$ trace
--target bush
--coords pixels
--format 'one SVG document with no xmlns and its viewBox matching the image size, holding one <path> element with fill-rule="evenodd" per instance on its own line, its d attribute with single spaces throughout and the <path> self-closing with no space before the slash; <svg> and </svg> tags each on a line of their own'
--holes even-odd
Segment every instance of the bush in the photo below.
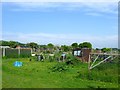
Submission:
<svg viewBox="0 0 120 90">
<path fill-rule="evenodd" d="M 49 61 L 52 62 L 54 61 L 54 56 L 49 56 Z"/>
<path fill-rule="evenodd" d="M 66 61 L 66 65 L 76 65 L 80 63 L 80 59 L 72 55 L 70 56 L 68 56 Z"/>
<path fill-rule="evenodd" d="M 49 54 L 51 52 L 48 50 L 44 53 Z"/>
<path fill-rule="evenodd" d="M 61 72 L 68 70 L 68 67 L 64 64 L 66 63 L 59 63 L 57 64 L 51 68 L 49 68 L 53 71 L 51 72 L 58 72 L 56 71 Z"/>
</svg>

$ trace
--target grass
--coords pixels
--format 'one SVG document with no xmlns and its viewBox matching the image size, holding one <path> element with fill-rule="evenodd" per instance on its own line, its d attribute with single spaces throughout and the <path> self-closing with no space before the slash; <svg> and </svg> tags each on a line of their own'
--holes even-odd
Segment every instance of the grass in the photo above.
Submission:
<svg viewBox="0 0 120 90">
<path fill-rule="evenodd" d="M 20 58 L 18 59 L 10 58 L 8 59 L 3 59 L 2 62 L 2 87 L 5 88 L 118 88 L 118 84 L 117 80 L 118 80 L 117 76 L 118 76 L 117 66 L 114 66 L 117 64 L 106 66 L 107 64 L 102 65 L 94 69 L 88 74 L 88 68 L 87 63 L 80 63 L 76 65 L 69 65 L 65 66 L 65 70 L 56 71 L 56 69 L 52 71 L 51 68 L 55 67 L 58 68 L 63 68 L 65 63 L 59 62 L 61 63 L 55 62 L 57 61 L 50 62 L 46 60 L 47 61 L 41 62 L 35 61 L 35 60 L 30 62 L 29 59 L 30 58 Z M 17 59 L 17 61 L 21 61 L 23 62 L 23 66 L 21 67 L 14 67 L 13 64 Z"/>
</svg>

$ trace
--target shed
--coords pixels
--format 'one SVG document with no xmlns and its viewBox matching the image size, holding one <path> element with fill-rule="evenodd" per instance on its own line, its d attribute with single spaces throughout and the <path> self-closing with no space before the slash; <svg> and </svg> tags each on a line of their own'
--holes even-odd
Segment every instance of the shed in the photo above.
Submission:
<svg viewBox="0 0 120 90">
<path fill-rule="evenodd" d="M 89 61 L 89 57 L 91 50 L 92 49 L 86 48 L 81 48 L 83 49 L 77 48 L 73 50 L 73 55 L 78 57 L 84 62 L 88 62 Z"/>
</svg>

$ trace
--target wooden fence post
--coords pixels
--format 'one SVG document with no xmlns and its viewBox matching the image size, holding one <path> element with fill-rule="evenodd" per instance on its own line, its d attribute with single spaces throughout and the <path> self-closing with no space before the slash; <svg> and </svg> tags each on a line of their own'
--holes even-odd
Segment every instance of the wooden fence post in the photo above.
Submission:
<svg viewBox="0 0 120 90">
<path fill-rule="evenodd" d="M 89 54 L 88 66 L 89 71 L 90 69 L 90 63 L 91 59 L 90 61 L 91 57 L 90 59 L 91 55 Z"/>
<path fill-rule="evenodd" d="M 31 55 L 32 53 L 32 47 L 31 49 Z"/>
<path fill-rule="evenodd" d="M 91 73 L 90 68 L 91 63 L 90 65 L 91 61 L 91 54 L 89 54 L 88 66 L 88 78 L 90 78 L 90 73 L 91 75 L 90 71 Z"/>
<path fill-rule="evenodd" d="M 20 56 L 20 48 L 18 48 L 18 56 Z"/>
<path fill-rule="evenodd" d="M 5 51 L 6 51 L 4 47 L 3 49 L 3 58 L 5 55 Z"/>
</svg>

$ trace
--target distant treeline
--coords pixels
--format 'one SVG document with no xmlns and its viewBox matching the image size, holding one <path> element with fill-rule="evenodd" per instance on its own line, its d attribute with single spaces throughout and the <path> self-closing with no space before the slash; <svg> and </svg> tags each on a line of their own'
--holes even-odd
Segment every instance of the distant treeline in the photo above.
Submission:
<svg viewBox="0 0 120 90">
<path fill-rule="evenodd" d="M 31 42 L 24 44 L 26 43 L 21 43 L 17 41 L 7 41 L 1 40 L 0 42 L 1 46 L 10 46 L 12 48 L 16 48 L 18 46 L 24 47 L 28 47 L 34 49 L 40 49 L 44 50 L 49 49 L 49 50 L 58 49 L 65 51 L 69 51 L 76 48 L 88 48 L 92 49 L 93 47 L 92 48 L 92 43 L 90 42 L 85 42 L 79 43 L 79 44 L 75 42 L 68 46 L 69 45 L 65 45 L 57 46 L 51 43 L 49 43 L 46 45 L 42 45 L 35 42 Z M 111 50 L 112 49 L 110 48 L 106 48 L 106 47 L 101 49 L 97 48 L 94 50 L 101 50 L 103 52 L 107 52 Z M 114 50 L 119 50 L 120 52 L 120 49 L 115 48 L 111 48 Z"/>
</svg>

